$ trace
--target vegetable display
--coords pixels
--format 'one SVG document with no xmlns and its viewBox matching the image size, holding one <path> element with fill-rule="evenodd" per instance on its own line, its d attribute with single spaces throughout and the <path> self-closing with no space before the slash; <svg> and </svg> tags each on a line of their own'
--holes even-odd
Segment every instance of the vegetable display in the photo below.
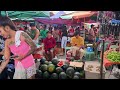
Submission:
<svg viewBox="0 0 120 90">
<path fill-rule="evenodd" d="M 107 57 L 108 60 L 112 62 L 120 62 L 120 52 L 112 51 L 113 52 L 109 52 L 106 57 Z"/>
</svg>

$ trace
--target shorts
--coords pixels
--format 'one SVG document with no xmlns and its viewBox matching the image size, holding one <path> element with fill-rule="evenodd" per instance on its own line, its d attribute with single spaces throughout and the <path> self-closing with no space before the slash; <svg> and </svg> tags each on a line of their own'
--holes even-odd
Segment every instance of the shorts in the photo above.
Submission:
<svg viewBox="0 0 120 90">
<path fill-rule="evenodd" d="M 26 69 L 26 75 L 27 79 L 31 78 L 32 76 L 36 74 L 36 65 L 35 64 L 30 67 Z"/>
<path fill-rule="evenodd" d="M 24 73 L 20 71 L 15 72 L 14 74 L 13 80 L 14 79 L 20 79 L 25 78 L 23 79 L 28 79 L 35 75 L 36 73 L 36 65 L 34 63 L 33 65 L 27 68 L 25 68 L 25 72 Z M 21 75 L 21 72 L 23 76 L 19 76 L 19 72 Z M 15 74 L 18 74 L 18 76 L 16 75 Z"/>
</svg>

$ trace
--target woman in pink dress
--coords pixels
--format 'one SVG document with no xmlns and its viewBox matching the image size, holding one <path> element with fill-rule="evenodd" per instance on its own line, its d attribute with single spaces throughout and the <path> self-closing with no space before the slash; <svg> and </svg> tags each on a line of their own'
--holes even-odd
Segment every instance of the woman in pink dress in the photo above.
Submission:
<svg viewBox="0 0 120 90">
<path fill-rule="evenodd" d="M 12 21 L 10 20 L 11 19 L 5 16 L 3 17 L 4 16 L 0 16 L 0 32 L 1 36 L 4 36 L 2 37 L 7 38 L 5 42 L 5 48 L 4 55 L 5 59 L 0 66 L 0 73 L 2 72 L 7 65 L 11 57 L 10 54 L 11 51 L 14 55 L 13 57 L 15 61 L 15 70 L 16 70 L 18 62 L 20 62 L 23 67 L 25 71 L 24 73 L 26 78 L 24 79 L 33 79 L 36 73 L 36 68 L 33 56 L 32 55 L 36 49 L 36 46 L 32 40 L 25 32 L 21 31 L 17 31 L 16 27 Z M 20 78 L 16 78 L 14 79 L 18 79 Z"/>
</svg>

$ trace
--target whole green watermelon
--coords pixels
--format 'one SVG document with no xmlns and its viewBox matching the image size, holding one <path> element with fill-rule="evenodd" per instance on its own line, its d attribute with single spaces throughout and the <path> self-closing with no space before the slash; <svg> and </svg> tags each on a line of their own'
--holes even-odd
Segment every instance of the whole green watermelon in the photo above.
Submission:
<svg viewBox="0 0 120 90">
<path fill-rule="evenodd" d="M 74 75 L 73 79 L 81 79 L 76 75 Z"/>
<path fill-rule="evenodd" d="M 54 58 L 54 60 L 53 58 L 51 62 L 55 65 L 57 65 L 59 61 L 57 60 L 59 59 Z"/>
<path fill-rule="evenodd" d="M 69 66 L 70 65 L 66 64 L 62 66 L 62 68 L 65 72 Z"/>
<path fill-rule="evenodd" d="M 47 68 L 48 72 L 50 72 L 51 73 L 55 71 L 55 65 L 51 64 L 49 64 L 48 66 L 48 70 Z"/>
<path fill-rule="evenodd" d="M 43 74 L 43 79 L 49 79 L 50 75 L 46 70 Z"/>
<path fill-rule="evenodd" d="M 67 67 L 66 73 L 68 77 L 72 79 L 74 75 L 74 73 L 75 71 L 73 67 L 69 67 L 68 69 Z"/>
<path fill-rule="evenodd" d="M 56 69 L 56 73 L 59 74 L 64 71 L 63 70 L 61 67 L 57 67 Z"/>
<path fill-rule="evenodd" d="M 75 72 L 74 75 L 75 77 L 75 75 L 79 77 L 80 79 L 80 73 L 79 72 Z"/>
<path fill-rule="evenodd" d="M 40 70 L 36 70 L 36 73 L 35 78 L 40 79 L 42 78 L 42 71 Z"/>
<path fill-rule="evenodd" d="M 47 61 L 45 61 L 45 64 L 48 65 L 50 63 Z"/>
<path fill-rule="evenodd" d="M 44 58 L 43 57 L 40 61 L 41 64 L 45 64 L 46 59 Z"/>
<path fill-rule="evenodd" d="M 46 64 L 42 64 L 40 68 L 40 70 L 44 72 L 47 71 L 48 66 Z"/>
<path fill-rule="evenodd" d="M 67 76 L 65 72 L 61 72 L 59 75 L 59 79 L 67 79 Z"/>
<path fill-rule="evenodd" d="M 51 60 L 50 62 L 49 60 L 48 64 L 52 64 Z"/>
<path fill-rule="evenodd" d="M 50 77 L 50 79 L 58 79 L 58 74 L 56 73 L 52 73 Z"/>
</svg>

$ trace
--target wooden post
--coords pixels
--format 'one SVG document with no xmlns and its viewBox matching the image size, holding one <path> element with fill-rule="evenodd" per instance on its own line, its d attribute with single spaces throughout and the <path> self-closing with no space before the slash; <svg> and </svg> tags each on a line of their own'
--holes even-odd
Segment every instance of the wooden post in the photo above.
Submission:
<svg viewBox="0 0 120 90">
<path fill-rule="evenodd" d="M 103 42 L 102 55 L 101 64 L 100 73 L 100 77 L 101 75 L 100 79 L 103 79 L 103 61 L 104 57 L 103 59 L 104 55 L 104 43 L 105 43 L 103 38 Z"/>
</svg>

